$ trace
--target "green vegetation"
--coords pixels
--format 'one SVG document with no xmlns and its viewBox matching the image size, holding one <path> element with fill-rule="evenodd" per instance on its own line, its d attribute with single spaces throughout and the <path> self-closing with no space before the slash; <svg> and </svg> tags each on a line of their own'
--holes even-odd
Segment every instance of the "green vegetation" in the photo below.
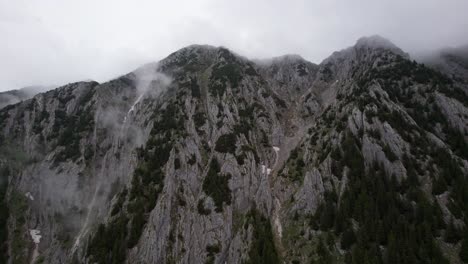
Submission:
<svg viewBox="0 0 468 264">
<path fill-rule="evenodd" d="M 10 193 L 9 208 L 9 214 L 14 220 L 14 229 L 12 233 L 12 237 L 9 237 L 10 243 L 10 249 L 12 254 L 9 258 L 13 258 L 15 262 L 22 263 L 27 263 L 28 258 L 26 249 L 28 244 L 25 235 L 27 233 L 26 220 L 25 215 L 28 208 L 26 197 L 22 194 L 14 190 Z"/>
<path fill-rule="evenodd" d="M 6 242 L 8 241 L 8 229 L 7 222 L 10 214 L 8 204 L 6 200 L 6 194 L 8 187 L 8 179 L 9 171 L 7 167 L 2 166 L 0 169 L 0 264 L 7 263 L 8 257 L 8 246 Z"/>
<path fill-rule="evenodd" d="M 49 114 L 45 109 L 43 109 L 39 112 L 38 110 L 36 113 L 36 114 L 33 125 L 33 132 L 37 134 L 40 134 L 42 131 L 42 122 L 48 120 L 50 115 Z"/>
<path fill-rule="evenodd" d="M 468 263 L 468 233 L 466 230 L 465 232 L 465 237 L 462 242 L 461 245 L 459 256 L 462 261 L 466 263 Z"/>
<path fill-rule="evenodd" d="M 394 161 L 398 160 L 398 156 L 393 152 L 389 146 L 385 144 L 382 149 L 385 154 L 387 158 L 390 162 L 394 162 Z"/>
<path fill-rule="evenodd" d="M 128 219 L 123 214 L 106 224 L 100 224 L 89 243 L 87 253 L 91 260 L 96 263 L 123 263 L 125 260 L 127 247 L 125 242 L 127 234 L 127 227 Z"/>
<path fill-rule="evenodd" d="M 200 86 L 198 85 L 197 80 L 196 78 L 190 78 L 190 88 L 192 96 L 192 97 L 196 98 L 200 98 L 201 96 Z"/>
<path fill-rule="evenodd" d="M 22 168 L 32 161 L 29 156 L 20 147 L 9 142 L 5 144 L 1 145 L 0 150 L 0 164 L 0 263 L 5 263 L 9 260 L 15 263 L 26 263 L 28 258 L 27 253 L 28 242 L 27 238 L 26 213 L 28 209 L 28 201 L 24 194 L 20 193 L 15 188 L 9 188 L 9 180 L 20 172 Z M 8 226 L 8 222 L 13 224 Z M 11 253 L 10 257 L 7 253 Z M 9 162 L 4 162 L 6 160 Z"/>
<path fill-rule="evenodd" d="M 200 131 L 200 129 L 206 122 L 207 117 L 206 117 L 205 113 L 201 111 L 197 111 L 193 116 L 194 123 L 197 130 L 198 131 Z"/>
<path fill-rule="evenodd" d="M 80 142 L 82 138 L 83 134 L 91 132 L 94 126 L 94 115 L 92 112 L 93 104 L 89 103 L 95 91 L 95 90 L 91 88 L 77 101 L 77 111 L 73 114 L 69 116 L 67 114 L 64 110 L 66 106 L 65 104 L 68 100 L 63 101 L 62 99 L 60 109 L 55 111 L 55 118 L 53 126 L 53 132 L 50 137 L 52 138 L 58 135 L 57 145 L 64 148 L 55 155 L 55 162 L 62 162 L 68 159 L 74 160 L 78 159 L 81 155 Z"/>
<path fill-rule="evenodd" d="M 232 133 L 228 134 L 225 134 L 220 136 L 217 141 L 216 143 L 215 150 L 222 153 L 230 153 L 234 155 L 235 154 L 236 146 L 236 135 Z"/>
<path fill-rule="evenodd" d="M 10 112 L 8 112 L 14 108 L 14 105 L 8 105 L 4 107 L 5 108 L 0 109 L 0 124 L 3 124 L 6 119 L 10 117 Z"/>
<path fill-rule="evenodd" d="M 295 68 L 296 68 L 296 71 L 300 77 L 306 76 L 307 74 L 307 72 L 305 64 L 301 63 L 300 63 L 298 64 L 297 64 Z"/>
<path fill-rule="evenodd" d="M 231 191 L 228 184 L 231 175 L 222 175 L 220 172 L 220 166 L 215 157 L 211 161 L 209 170 L 204 180 L 203 185 L 203 191 L 212 198 L 215 204 L 216 209 L 215 210 L 217 213 L 222 212 L 224 203 L 230 206 L 231 200 Z"/>
<path fill-rule="evenodd" d="M 299 182 L 303 180 L 305 173 L 304 168 L 305 170 L 305 163 L 302 157 L 302 153 L 300 151 L 299 153 L 299 148 L 295 148 L 297 149 L 292 150 L 289 158 L 285 167 L 289 168 L 288 169 L 288 172 L 287 177 L 293 181 L 297 181 Z M 282 175 L 285 176 L 284 172 Z"/>
<path fill-rule="evenodd" d="M 436 238 L 440 237 L 445 226 L 442 216 L 442 212 L 437 203 L 431 203 L 420 189 L 418 179 L 418 164 L 412 159 L 404 156 L 404 164 L 408 171 L 407 178 L 399 182 L 394 177 L 387 175 L 381 165 L 376 163 L 368 170 L 364 170 L 364 160 L 360 151 L 360 143 L 349 131 L 342 142 L 343 162 L 350 170 L 347 187 L 339 201 L 334 192 L 325 192 L 325 200 L 311 219 L 312 228 L 325 231 L 333 230 L 335 234 L 341 235 L 341 248 L 347 251 L 345 258 L 345 263 L 361 263 L 365 259 L 369 263 L 447 263 L 436 242 Z M 452 229 L 449 233 L 449 241 L 453 242 L 460 238 L 454 239 Z M 326 260 L 329 253 L 322 249 L 321 253 Z M 378 249 L 382 246 L 386 248 L 385 254 Z M 357 223 L 353 226 L 351 219 Z"/>
<path fill-rule="evenodd" d="M 247 214 L 246 218 L 245 227 L 249 225 L 253 226 L 253 234 L 251 243 L 250 248 L 248 254 L 250 259 L 244 263 L 247 264 L 277 264 L 281 263 L 280 258 L 276 250 L 271 225 L 268 219 L 255 209 L 253 209 Z"/>
<path fill-rule="evenodd" d="M 359 81 L 361 85 L 371 80 L 377 79 L 385 85 L 385 87 L 389 87 L 393 84 L 397 83 L 405 79 L 409 79 L 412 81 L 423 84 L 448 85 L 452 83 L 450 79 L 440 73 L 414 61 L 410 61 L 400 56 L 398 56 L 395 61 L 387 64 L 387 67 L 382 67 L 374 68 Z M 390 91 L 390 98 L 394 98 L 394 94 Z"/>
<path fill-rule="evenodd" d="M 213 245 L 208 245 L 206 248 L 207 254 L 207 258 L 205 262 L 205 264 L 214 264 L 215 259 L 215 255 L 219 253 L 220 251 L 220 246 L 217 244 Z"/>
<path fill-rule="evenodd" d="M 206 209 L 204 206 L 205 201 L 206 200 L 202 199 L 200 201 L 199 199 L 197 206 L 197 210 L 200 215 L 207 215 L 211 214 L 211 210 L 210 209 Z"/>
<path fill-rule="evenodd" d="M 160 193 L 162 192 L 164 184 L 164 167 L 168 161 L 172 150 L 177 140 L 181 134 L 180 129 L 183 128 L 184 117 L 178 109 L 175 103 L 171 102 L 166 108 L 159 111 L 160 116 L 154 123 L 147 143 L 145 147 L 138 149 L 138 155 L 139 163 L 134 173 L 129 192 L 125 189 L 120 193 L 115 204 L 111 211 L 112 219 L 106 224 L 101 224 L 98 228 L 95 234 L 91 239 L 89 244 L 87 254 L 93 262 L 100 263 L 121 263 L 125 261 L 127 248 L 132 248 L 137 244 L 144 228 L 148 220 L 149 214 L 155 206 Z M 128 195 L 128 201 L 125 205 L 125 200 Z"/>
<path fill-rule="evenodd" d="M 226 59 L 218 63 L 213 66 L 211 76 L 210 78 L 211 82 L 209 91 L 216 96 L 221 96 L 225 93 L 227 86 L 228 81 L 232 89 L 238 88 L 239 84 L 242 79 L 242 71 L 241 66 L 237 63 L 237 59 L 229 51 L 225 49 L 221 49 L 219 53 L 220 57 Z"/>
</svg>

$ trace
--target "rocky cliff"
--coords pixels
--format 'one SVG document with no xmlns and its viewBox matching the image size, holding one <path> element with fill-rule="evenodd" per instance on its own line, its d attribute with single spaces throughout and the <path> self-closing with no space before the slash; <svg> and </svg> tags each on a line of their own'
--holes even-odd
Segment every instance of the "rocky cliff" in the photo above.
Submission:
<svg viewBox="0 0 468 264">
<path fill-rule="evenodd" d="M 69 84 L 0 110 L 0 165 L 1 169 L 0 212 L 1 262 L 12 263 L 389 263 L 460 263 L 468 261 L 468 180 L 468 96 L 466 86 L 446 75 L 410 60 L 408 55 L 384 38 L 376 36 L 360 39 L 354 46 L 335 53 L 317 66 L 294 54 L 265 61 L 252 61 L 223 48 L 195 45 L 179 50 L 157 63 L 147 65 L 106 83 L 84 82 Z"/>
</svg>

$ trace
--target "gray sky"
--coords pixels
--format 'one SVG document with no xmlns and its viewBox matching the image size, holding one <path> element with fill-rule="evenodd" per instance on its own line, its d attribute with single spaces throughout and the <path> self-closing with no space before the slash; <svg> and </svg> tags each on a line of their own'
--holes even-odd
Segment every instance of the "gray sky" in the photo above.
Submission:
<svg viewBox="0 0 468 264">
<path fill-rule="evenodd" d="M 143 64 L 161 59 L 177 49 L 194 43 L 201 44 L 222 45 L 250 58 L 263 58 L 292 53 L 298 54 L 317 64 L 333 52 L 354 44 L 360 36 L 379 34 L 389 39 L 407 52 L 468 44 L 468 0 L 287 0 L 231 0 L 227 1 L 215 0 L 188 1 L 169 0 L 165 1 L 119 0 L 0 0 L 0 91 L 13 89 L 29 85 L 60 85 L 68 82 L 90 79 L 105 81 L 130 71 Z"/>
</svg>

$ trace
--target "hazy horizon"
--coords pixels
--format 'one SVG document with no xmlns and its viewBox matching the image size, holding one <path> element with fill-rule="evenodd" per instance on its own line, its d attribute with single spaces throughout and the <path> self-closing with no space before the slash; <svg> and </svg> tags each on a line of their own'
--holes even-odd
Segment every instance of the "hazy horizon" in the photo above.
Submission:
<svg viewBox="0 0 468 264">
<path fill-rule="evenodd" d="M 0 91 L 10 90 L 33 85 L 60 85 L 70 82 L 91 79 L 102 82 L 133 70 L 144 64 L 160 60 L 176 50 L 192 44 L 206 44 L 214 46 L 224 46 L 248 58 L 267 58 L 290 54 L 297 54 L 314 63 L 319 63 L 334 52 L 353 45 L 360 37 L 374 35 L 384 36 L 409 54 L 416 54 L 449 47 L 456 47 L 468 44 L 468 17 L 464 13 L 468 8 L 468 1 L 460 0 L 438 1 L 434 0 L 396 1 L 373 1 L 369 0 L 353 1 L 291 1 L 286 4 L 281 1 L 252 1 L 242 0 L 235 3 L 214 0 L 186 1 L 71 1 L 46 0 L 33 2 L 24 0 L 14 1 L 0 0 L 0 33 L 6 40 L 0 43 Z"/>
</svg>

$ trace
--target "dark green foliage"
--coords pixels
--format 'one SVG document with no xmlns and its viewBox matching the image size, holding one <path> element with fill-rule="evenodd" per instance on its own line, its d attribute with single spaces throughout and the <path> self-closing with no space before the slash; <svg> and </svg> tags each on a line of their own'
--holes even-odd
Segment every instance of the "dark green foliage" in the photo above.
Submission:
<svg viewBox="0 0 468 264">
<path fill-rule="evenodd" d="M 351 229 L 353 228 L 348 228 L 342 235 L 340 245 L 342 250 L 347 250 L 356 242 L 356 238 L 353 230 Z"/>
<path fill-rule="evenodd" d="M 117 200 L 113 207 L 111 211 L 111 216 L 113 216 L 121 212 L 122 208 L 123 208 L 123 204 L 126 198 L 128 192 L 126 188 L 120 193 L 119 194 Z"/>
<path fill-rule="evenodd" d="M 6 167 L 0 167 L 0 264 L 7 263 L 8 257 L 8 246 L 6 242 L 8 241 L 8 228 L 7 223 L 9 216 L 9 210 L 8 205 L 6 201 L 6 194 L 8 186 L 8 176 L 9 172 Z"/>
<path fill-rule="evenodd" d="M 175 170 L 180 169 L 181 165 L 180 159 L 179 158 L 175 158 L 174 161 L 174 168 Z"/>
<path fill-rule="evenodd" d="M 139 149 L 139 158 L 140 162 L 134 173 L 130 191 L 130 201 L 128 207 L 131 221 L 130 230 L 130 234 L 127 246 L 130 248 L 136 245 L 148 218 L 148 213 L 153 209 L 160 194 L 163 188 L 165 176 L 163 170 L 164 166 L 170 157 L 170 153 L 174 145 L 175 138 L 178 134 L 178 129 L 182 128 L 183 120 L 174 103 L 169 103 L 165 109 L 161 110 L 161 118 L 153 124 L 149 139 L 144 149 Z"/>
<path fill-rule="evenodd" d="M 275 104 L 282 108 L 287 108 L 287 106 L 286 102 L 277 96 L 275 95 L 273 95 L 273 98 L 275 102 Z"/>
<path fill-rule="evenodd" d="M 199 214 L 203 215 L 207 215 L 211 214 L 211 210 L 210 209 L 206 209 L 204 206 L 205 201 L 203 200 L 199 200 L 197 206 L 197 210 Z"/>
<path fill-rule="evenodd" d="M 217 141 L 216 143 L 215 150 L 222 153 L 228 153 L 235 154 L 236 146 L 236 135 L 232 133 L 228 134 L 225 134 L 220 136 Z"/>
<path fill-rule="evenodd" d="M 305 167 L 305 163 L 302 157 L 302 153 L 299 153 L 299 148 L 295 148 L 297 149 L 292 150 L 290 156 L 288 160 L 288 165 L 289 169 L 288 176 L 292 181 L 302 181 L 304 177 L 305 172 L 304 171 Z"/>
<path fill-rule="evenodd" d="M 461 245 L 459 256 L 461 260 L 465 263 L 468 263 L 468 231 L 465 231 L 465 237 L 462 242 Z"/>
<path fill-rule="evenodd" d="M 407 179 L 399 182 L 393 177 L 386 174 L 380 164 L 375 163 L 368 170 L 364 170 L 364 160 L 360 151 L 360 142 L 351 134 L 347 132 L 342 142 L 343 162 L 350 170 L 347 187 L 341 197 L 339 207 L 334 193 L 327 193 L 323 204 L 319 207 L 315 216 L 311 220 L 311 224 L 317 223 L 322 231 L 334 229 L 336 234 L 341 234 L 341 247 L 348 250 L 345 263 L 361 263 L 365 259 L 369 263 L 447 263 L 435 241 L 435 237 L 440 237 L 441 230 L 445 228 L 441 210 L 436 202 L 432 204 L 420 190 L 418 176 L 419 165 L 414 159 L 407 156 L 403 156 L 403 162 L 408 172 Z M 350 222 L 351 218 L 359 224 L 354 233 Z M 387 248 L 386 254 L 382 255 L 379 249 L 380 245 Z M 336 152 L 331 155 L 338 159 L 341 155 Z M 323 256 L 327 257 L 326 251 L 322 250 Z"/>
<path fill-rule="evenodd" d="M 398 160 L 398 156 L 391 150 L 389 146 L 385 144 L 382 149 L 385 154 L 387 158 L 390 162 L 394 162 L 394 161 Z"/>
<path fill-rule="evenodd" d="M 137 150 L 139 162 L 133 176 L 129 194 L 125 188 L 119 196 L 118 200 L 111 211 L 112 219 L 107 225 L 101 225 L 91 239 L 88 249 L 87 254 L 93 262 L 102 263 L 124 263 L 126 256 L 126 252 L 128 248 L 132 248 L 137 244 L 148 219 L 149 213 L 155 206 L 164 184 L 164 167 L 169 159 L 171 151 L 180 133 L 178 129 L 183 127 L 183 119 L 176 107 L 174 103 L 169 103 L 166 108 L 159 111 L 160 115 L 154 123 L 146 146 Z M 128 195 L 128 202 L 125 206 L 124 201 Z"/>
<path fill-rule="evenodd" d="M 450 223 L 449 223 L 445 232 L 444 239 L 445 242 L 454 244 L 458 242 L 461 238 L 462 240 L 462 233 L 460 229 L 456 227 L 452 219 Z"/>
<path fill-rule="evenodd" d="M 448 190 L 447 184 L 444 178 L 445 177 L 440 176 L 432 180 L 432 194 L 437 195 L 439 195 L 443 193 Z"/>
<path fill-rule="evenodd" d="M 446 135 L 446 141 L 450 146 L 454 153 L 460 157 L 466 160 L 468 160 L 468 140 L 465 140 L 465 139 L 464 135 L 457 130 L 450 128 L 448 124 L 445 124 L 444 132 Z"/>
<path fill-rule="evenodd" d="M 342 161 L 342 157 L 341 152 L 339 148 L 335 148 L 331 153 L 331 158 L 333 159 L 331 163 L 331 170 L 332 174 L 336 176 L 339 179 L 341 179 L 343 175 L 343 166 L 344 162 Z"/>
<path fill-rule="evenodd" d="M 452 83 L 450 79 L 440 73 L 414 61 L 410 61 L 400 56 L 398 56 L 395 61 L 391 61 L 394 63 L 389 63 L 387 67 L 382 67 L 374 68 L 361 79 L 360 83 L 362 84 L 371 80 L 379 79 L 379 81 L 383 83 L 384 87 L 388 87 L 392 84 L 396 83 L 400 81 L 408 78 L 415 82 L 423 84 L 427 84 L 431 83 L 435 85 L 448 85 Z M 386 92 L 392 97 L 392 90 Z"/>
<path fill-rule="evenodd" d="M 271 224 L 270 224 L 269 220 L 259 213 L 256 209 L 252 209 L 247 216 L 247 220 L 246 224 L 252 225 L 253 229 L 253 234 L 251 243 L 250 248 L 248 253 L 249 259 L 245 264 L 277 264 L 281 263 L 279 256 L 276 250 L 273 237 Z"/>
<path fill-rule="evenodd" d="M 187 71 L 192 71 L 196 69 L 196 67 L 199 63 L 198 56 L 196 52 L 194 52 L 186 53 L 181 56 L 180 56 L 179 52 L 174 52 L 168 56 L 169 63 L 162 65 L 161 69 L 162 71 L 170 69 L 174 67 L 182 67 Z M 177 59 L 174 58 L 174 56 L 177 56 Z"/>
<path fill-rule="evenodd" d="M 431 152 L 431 156 L 438 168 L 440 172 L 439 176 L 440 178 L 434 181 L 436 192 L 444 191 L 444 189 L 449 189 L 450 193 L 448 207 L 450 211 L 455 217 L 464 219 L 466 225 L 468 222 L 468 202 L 468 182 L 459 162 L 444 148 L 433 148 Z"/>
<path fill-rule="evenodd" d="M 337 198 L 336 193 L 332 192 L 325 192 L 325 203 L 320 205 L 318 209 L 316 214 L 318 215 L 319 225 L 321 230 L 327 230 L 333 227 L 333 226 L 335 222 L 336 210 L 336 206 Z"/>
<path fill-rule="evenodd" d="M 88 103 L 94 94 L 94 89 L 90 89 L 78 100 L 77 105 L 78 109 L 75 113 L 69 116 L 65 111 L 60 109 L 55 111 L 55 121 L 53 127 L 53 136 L 57 134 L 62 130 L 57 142 L 58 145 L 63 147 L 63 149 L 55 155 L 55 162 L 61 162 L 70 159 L 75 160 L 81 156 L 80 142 L 84 133 L 90 133 L 94 126 L 94 117 L 92 110 L 93 105 Z M 61 108 L 64 109 L 66 105 L 62 104 Z"/>
<path fill-rule="evenodd" d="M 207 255 L 207 259 L 205 263 L 207 264 L 212 263 L 214 263 L 215 257 L 215 255 L 219 253 L 220 251 L 220 246 L 217 244 L 213 245 L 208 245 L 206 248 Z"/>
<path fill-rule="evenodd" d="M 382 139 L 381 138 L 381 135 L 379 131 L 377 130 L 370 130 L 368 131 L 367 131 L 370 136 L 378 140 Z"/>
<path fill-rule="evenodd" d="M 326 64 L 323 68 L 320 69 L 320 72 L 322 75 L 323 80 L 327 82 L 330 81 L 331 81 L 333 73 L 331 69 L 330 70 L 331 65 L 330 64 Z"/>
<path fill-rule="evenodd" d="M 257 153 L 256 149 L 249 145 L 245 145 L 241 146 L 241 153 L 235 156 L 236 160 L 239 165 L 243 165 L 244 163 L 244 161 L 247 157 L 247 153 L 250 152 L 253 154 L 254 158 L 254 159 L 257 163 L 261 160 L 260 159 Z"/>
<path fill-rule="evenodd" d="M 440 90 L 440 92 L 447 96 L 453 98 L 457 100 L 461 103 L 466 107 L 468 107 L 468 95 L 461 89 L 457 87 L 441 86 L 439 90 Z"/>
<path fill-rule="evenodd" d="M 200 88 L 197 82 L 197 79 L 195 78 L 190 78 L 190 86 L 192 97 L 196 98 L 200 98 L 201 97 L 201 93 Z"/>
<path fill-rule="evenodd" d="M 196 128 L 198 129 L 203 126 L 206 122 L 206 117 L 205 113 L 200 111 L 201 112 L 196 112 L 193 116 L 194 123 Z"/>
<path fill-rule="evenodd" d="M 196 162 L 197 161 L 196 156 L 195 154 L 192 154 L 187 162 L 189 165 L 194 165 Z"/>
<path fill-rule="evenodd" d="M 0 109 L 0 124 L 4 125 L 3 124 L 3 123 L 6 119 L 10 117 L 10 115 L 9 111 L 14 108 L 14 105 L 8 105 L 4 107 L 5 108 Z"/>
<path fill-rule="evenodd" d="M 212 69 L 211 77 L 210 92 L 215 95 L 219 96 L 223 95 L 227 87 L 227 83 L 229 82 L 232 89 L 238 88 L 240 82 L 242 79 L 242 70 L 240 66 L 237 62 L 235 57 L 228 51 L 220 51 L 220 57 L 223 57 L 226 61 L 215 64 Z"/>
<path fill-rule="evenodd" d="M 93 146 L 87 145 L 85 148 L 83 155 L 84 159 L 88 162 L 92 159 L 94 155 L 94 151 L 92 147 Z"/>
<path fill-rule="evenodd" d="M 411 130 L 415 130 L 418 128 L 415 126 L 410 124 L 405 118 L 403 113 L 399 111 L 395 110 L 385 109 L 381 109 L 378 113 L 378 117 L 382 122 L 386 121 L 390 124 L 392 128 L 396 130 L 405 140 L 410 141 L 409 139 Z"/>
<path fill-rule="evenodd" d="M 307 75 L 307 71 L 305 67 L 305 65 L 306 64 L 300 63 L 296 65 L 296 71 L 300 77 L 302 77 Z"/>
<path fill-rule="evenodd" d="M 33 129 L 34 133 L 38 134 L 41 133 L 42 129 L 42 123 L 43 121 L 47 121 L 49 117 L 49 113 L 44 109 L 41 111 L 37 113 L 33 125 Z"/>
<path fill-rule="evenodd" d="M 322 238 L 321 239 L 320 237 L 319 242 L 316 248 L 316 252 L 318 256 L 318 259 L 313 263 L 324 264 L 333 263 L 333 259 Z"/>
<path fill-rule="evenodd" d="M 217 213 L 222 212 L 224 203 L 230 206 L 231 200 L 231 191 L 228 184 L 229 180 L 232 177 L 229 175 L 222 175 L 220 172 L 220 166 L 217 160 L 215 158 L 211 161 L 209 170 L 204 180 L 203 185 L 203 191 L 212 198 L 215 204 L 216 209 L 215 210 Z"/>
<path fill-rule="evenodd" d="M 250 63 L 246 69 L 245 68 L 245 72 L 247 75 L 254 76 L 259 76 L 259 75 L 255 69 Z"/>
<path fill-rule="evenodd" d="M 343 152 L 344 150 L 343 161 L 350 170 L 349 176 L 355 179 L 359 178 L 364 172 L 364 160 L 361 152 L 359 147 L 359 143 L 355 137 L 349 132 L 347 132 L 345 137 L 343 138 L 342 147 Z"/>
<path fill-rule="evenodd" d="M 125 259 L 127 247 L 126 243 L 128 219 L 123 214 L 106 224 L 100 224 L 89 243 L 87 254 L 89 256 L 93 263 L 105 264 L 110 263 L 123 263 Z"/>
</svg>

